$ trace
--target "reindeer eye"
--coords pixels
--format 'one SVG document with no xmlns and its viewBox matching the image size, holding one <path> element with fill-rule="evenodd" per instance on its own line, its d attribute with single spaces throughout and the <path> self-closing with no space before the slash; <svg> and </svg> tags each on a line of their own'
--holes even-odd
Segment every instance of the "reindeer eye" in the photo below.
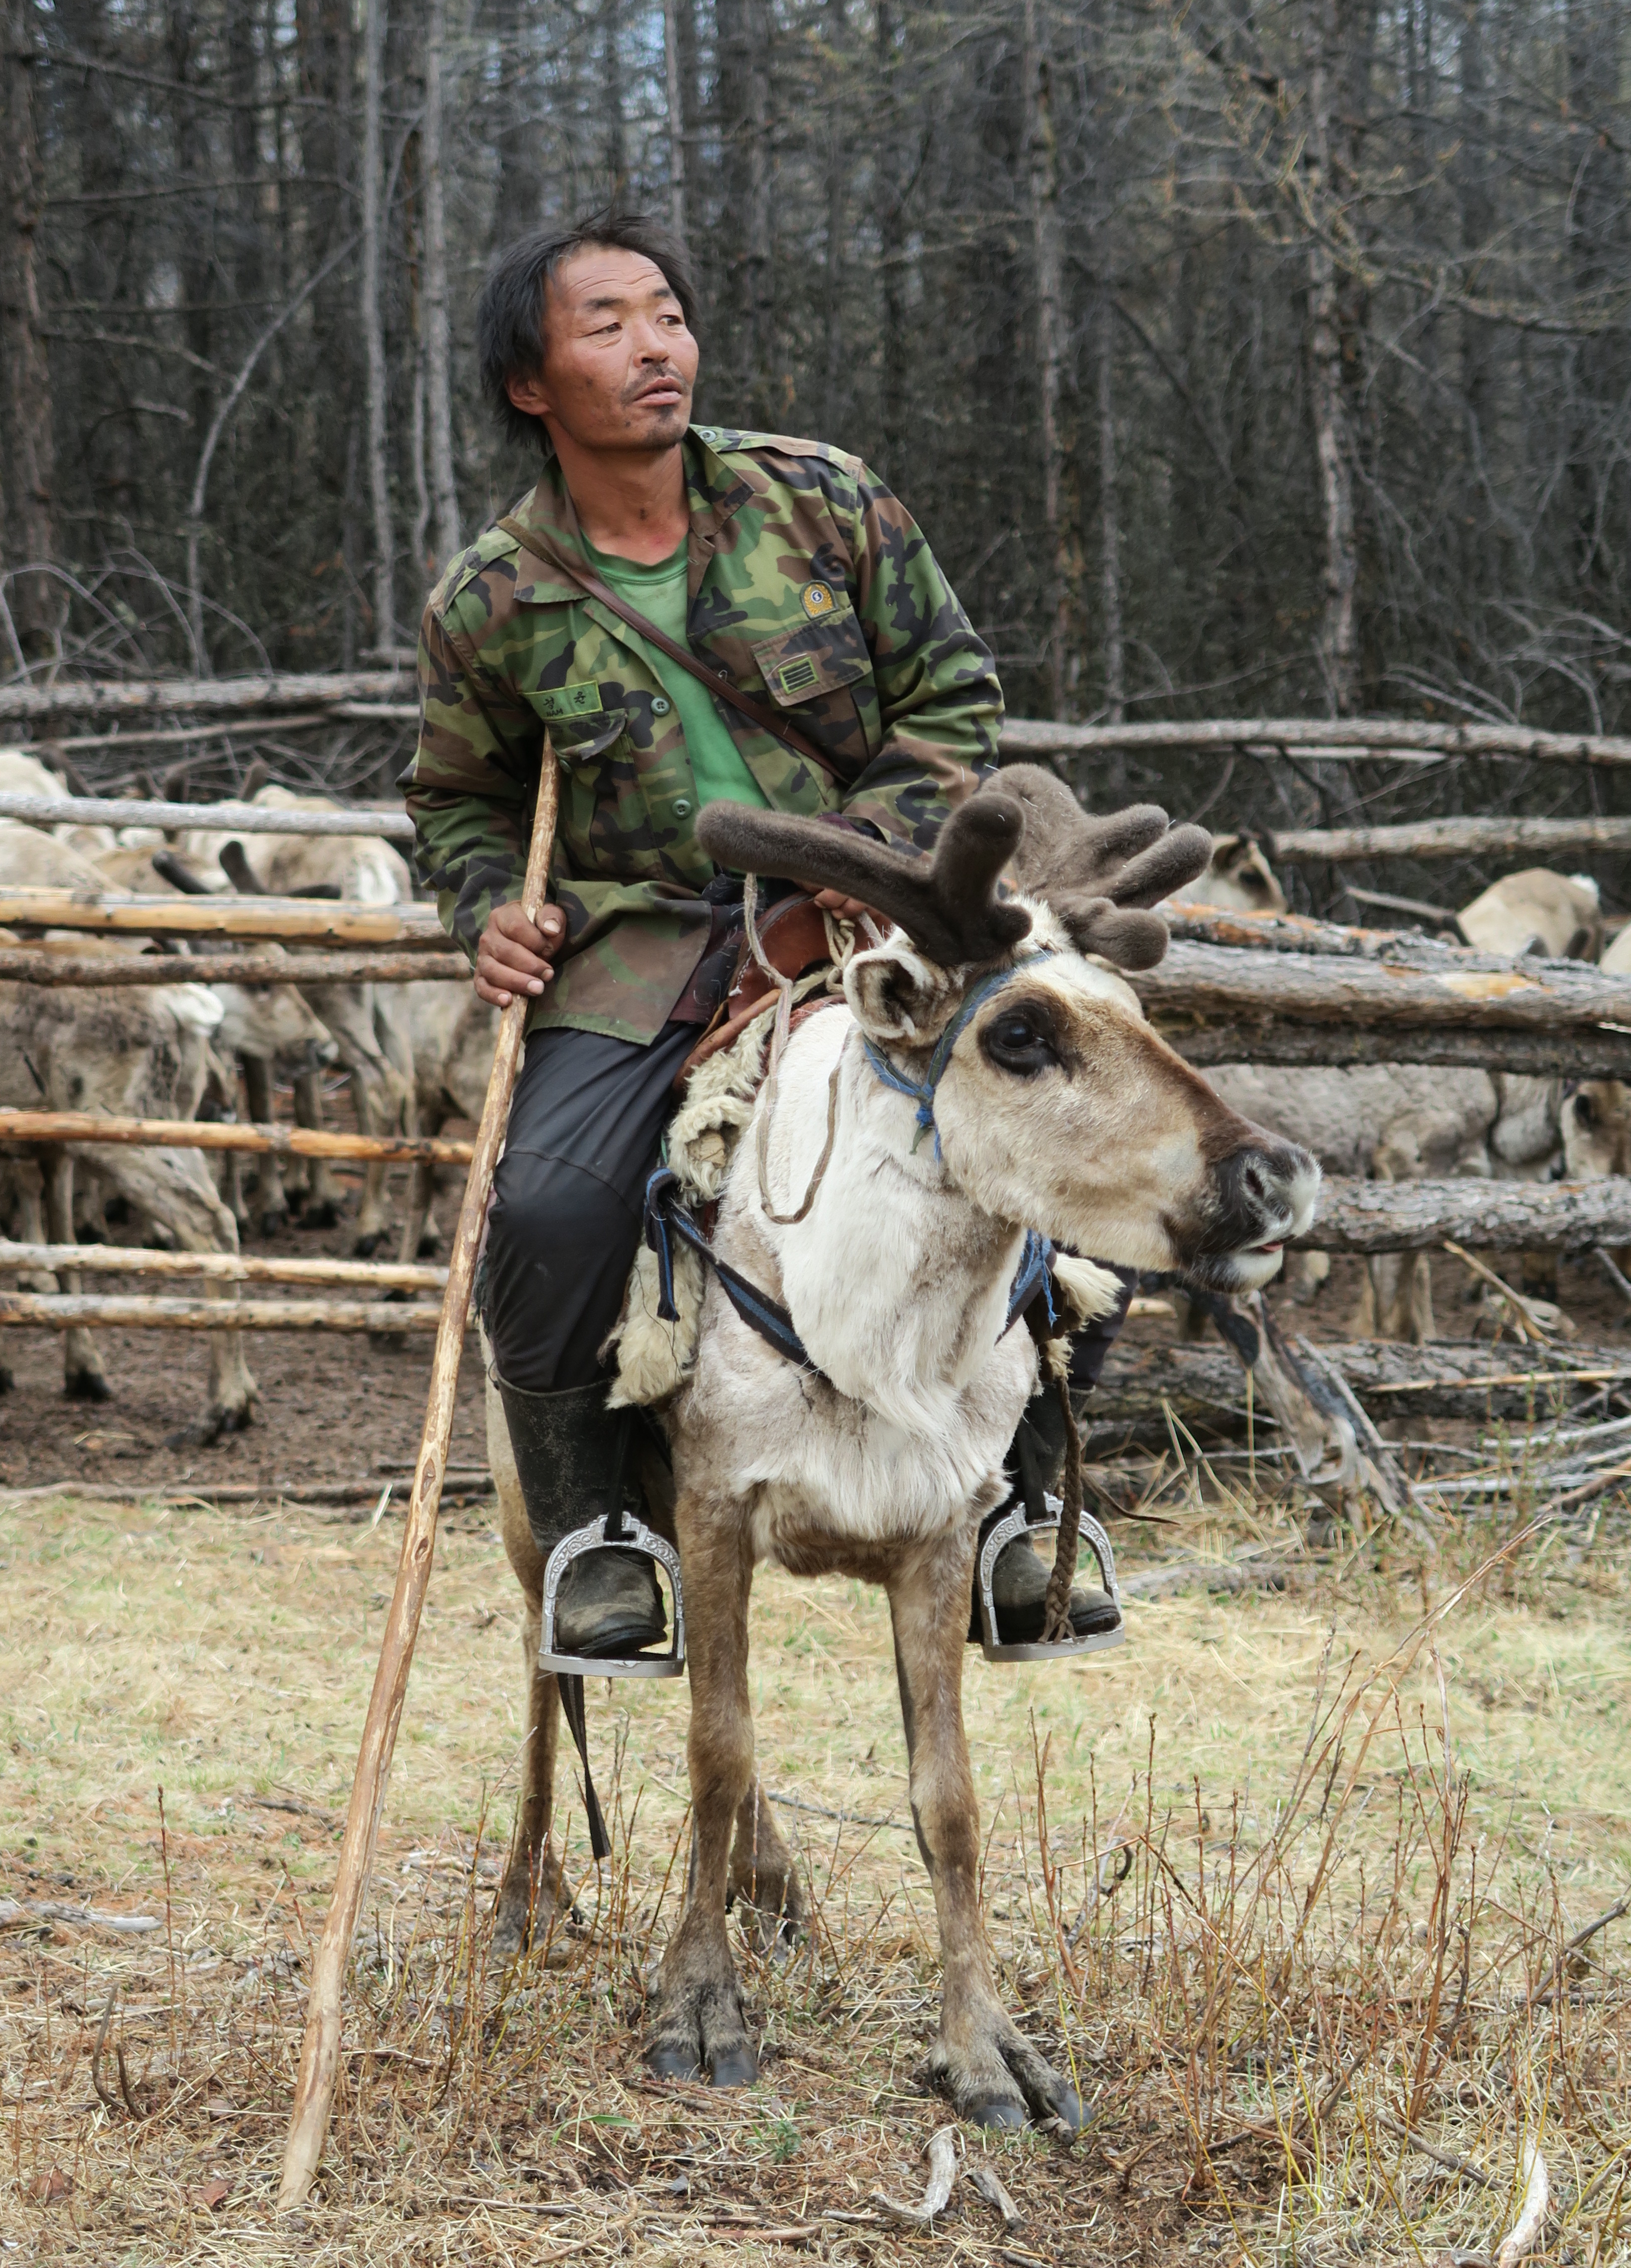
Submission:
<svg viewBox="0 0 1631 2268">
<path fill-rule="evenodd" d="M 999 1015 L 985 1028 L 981 1044 L 988 1058 L 998 1069 L 1019 1077 L 1034 1076 L 1059 1060 L 1051 1031 L 1043 1018 L 1030 1010 L 1014 1009 Z"/>
</svg>

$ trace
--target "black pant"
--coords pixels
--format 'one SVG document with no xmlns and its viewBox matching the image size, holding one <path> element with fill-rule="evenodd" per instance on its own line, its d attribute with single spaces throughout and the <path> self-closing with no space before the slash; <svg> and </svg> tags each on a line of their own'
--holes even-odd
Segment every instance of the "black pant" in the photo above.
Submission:
<svg viewBox="0 0 1631 2268">
<path fill-rule="evenodd" d="M 645 1182 L 658 1162 L 661 1138 L 675 1106 L 672 1080 L 701 1035 L 696 1024 L 668 1025 L 646 1046 L 572 1029 L 548 1029 L 529 1038 L 511 1108 L 505 1152 L 495 1174 L 480 1302 L 498 1378 L 526 1391 L 542 1393 L 582 1387 L 606 1374 L 598 1351 L 617 1318 L 640 1237 Z"/>
</svg>

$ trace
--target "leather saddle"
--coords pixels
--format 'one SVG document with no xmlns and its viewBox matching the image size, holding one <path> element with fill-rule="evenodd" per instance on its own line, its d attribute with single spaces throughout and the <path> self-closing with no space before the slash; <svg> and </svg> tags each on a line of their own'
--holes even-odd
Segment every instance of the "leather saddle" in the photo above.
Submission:
<svg viewBox="0 0 1631 2268">
<path fill-rule="evenodd" d="M 780 976 L 795 980 L 830 962 L 825 918 L 810 896 L 799 893 L 782 898 L 758 917 L 756 924 L 764 954 Z M 734 968 L 725 996 L 696 1048 L 688 1056 L 673 1082 L 675 1093 L 682 1092 L 693 1070 L 734 1042 L 777 989 L 752 954 L 744 932 L 739 946 Z"/>
</svg>

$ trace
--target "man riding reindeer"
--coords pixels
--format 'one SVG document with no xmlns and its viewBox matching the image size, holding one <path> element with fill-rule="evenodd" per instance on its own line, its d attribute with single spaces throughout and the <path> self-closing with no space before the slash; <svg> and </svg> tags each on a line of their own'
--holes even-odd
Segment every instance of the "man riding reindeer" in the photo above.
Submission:
<svg viewBox="0 0 1631 2268">
<path fill-rule="evenodd" d="M 696 838 L 697 813 L 720 799 L 820 819 L 897 849 L 928 854 L 946 816 L 993 767 L 1003 704 L 993 663 L 907 511 L 858 459 L 821 444 L 690 423 L 698 359 L 690 279 L 678 247 L 644 219 L 607 214 L 562 233 L 532 232 L 498 259 L 478 313 L 483 386 L 510 434 L 541 449 L 542 475 L 530 496 L 449 563 L 424 612 L 420 654 L 424 725 L 406 784 L 420 870 L 449 932 L 473 958 L 477 996 L 501 1008 L 517 993 L 535 1002 L 493 1196 L 479 1298 L 529 1524 L 542 1555 L 607 1510 L 624 1485 L 630 1413 L 609 1411 L 603 1344 L 618 1319 L 678 1076 L 724 1004 L 743 953 L 743 878 L 715 869 Z M 616 1669 L 663 1641 L 665 1608 L 652 1560 L 638 1551 L 600 1548 L 573 1559 L 557 1602 L 556 1649 Z M 999 1557 L 992 1582 L 1000 1642 L 1023 1645 L 1042 1637 L 1046 1568 L 1019 1535 Z M 550 903 L 535 926 L 519 903 L 545 734 L 560 770 L 561 803 Z M 1015 1496 L 1044 1518 L 1043 1491 L 1062 1455 L 1062 1414 L 1039 1396 L 1026 1415 L 1010 1461 Z M 1119 1610 L 1102 1590 L 1071 1591 L 1071 1629 L 1084 1644 L 1116 1631 Z M 1078 1341 L 1074 1375 L 1089 1384 L 1125 1311 Z M 860 922 L 867 908 L 829 888 L 814 903 L 837 920 Z M 794 894 L 770 882 L 760 906 Z"/>
</svg>

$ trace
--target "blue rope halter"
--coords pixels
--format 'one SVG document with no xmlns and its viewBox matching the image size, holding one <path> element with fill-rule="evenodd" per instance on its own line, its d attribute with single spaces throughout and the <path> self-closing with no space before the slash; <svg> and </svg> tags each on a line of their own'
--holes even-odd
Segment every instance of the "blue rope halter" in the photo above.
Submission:
<svg viewBox="0 0 1631 2268">
<path fill-rule="evenodd" d="M 862 1035 L 866 1056 L 878 1079 L 888 1086 L 917 1102 L 916 1130 L 910 1153 L 915 1154 L 925 1133 L 934 1131 L 935 1163 L 941 1162 L 941 1139 L 934 1113 L 935 1095 L 958 1040 L 985 1000 L 1005 987 L 1022 969 L 1052 955 L 1054 948 L 1044 947 L 987 977 L 970 993 L 937 1042 L 922 1083 L 912 1082 L 882 1050 L 871 1038 Z"/>
</svg>

